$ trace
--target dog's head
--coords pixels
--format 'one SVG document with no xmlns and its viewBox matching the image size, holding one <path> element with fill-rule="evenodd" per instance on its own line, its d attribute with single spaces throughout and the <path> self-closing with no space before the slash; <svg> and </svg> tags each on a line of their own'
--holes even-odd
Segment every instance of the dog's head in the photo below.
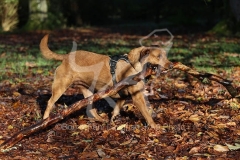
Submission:
<svg viewBox="0 0 240 160">
<path fill-rule="evenodd" d="M 128 58 L 130 62 L 138 72 L 142 71 L 144 66 L 149 63 L 152 65 L 157 65 L 162 69 L 166 70 L 167 69 L 171 69 L 173 66 L 172 62 L 170 62 L 167 58 L 167 53 L 164 49 L 156 47 L 140 47 L 138 48 L 132 49 L 128 55 Z"/>
</svg>

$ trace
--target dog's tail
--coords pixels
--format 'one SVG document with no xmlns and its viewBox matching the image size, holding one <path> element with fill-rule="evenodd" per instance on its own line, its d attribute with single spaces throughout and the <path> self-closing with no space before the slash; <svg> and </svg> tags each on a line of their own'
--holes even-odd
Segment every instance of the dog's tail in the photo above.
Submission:
<svg viewBox="0 0 240 160">
<path fill-rule="evenodd" d="M 40 48 L 41 52 L 45 58 L 49 59 L 62 60 L 64 59 L 65 55 L 58 54 L 50 50 L 48 46 L 48 36 L 50 35 L 47 35 L 49 34 L 45 35 L 42 39 L 40 43 Z"/>
</svg>

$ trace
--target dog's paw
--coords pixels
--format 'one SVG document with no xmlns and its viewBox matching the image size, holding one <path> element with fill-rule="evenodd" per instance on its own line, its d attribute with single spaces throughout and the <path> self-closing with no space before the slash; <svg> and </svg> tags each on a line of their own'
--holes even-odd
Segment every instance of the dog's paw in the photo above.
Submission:
<svg viewBox="0 0 240 160">
<path fill-rule="evenodd" d="M 113 115 L 110 120 L 110 124 L 113 126 L 116 126 L 115 121 L 116 117 L 120 115 L 119 114 L 117 115 Z"/>
<path fill-rule="evenodd" d="M 156 123 L 150 123 L 152 124 L 148 124 L 152 127 L 151 128 L 155 129 L 159 129 L 156 127 L 158 127 Z"/>
</svg>

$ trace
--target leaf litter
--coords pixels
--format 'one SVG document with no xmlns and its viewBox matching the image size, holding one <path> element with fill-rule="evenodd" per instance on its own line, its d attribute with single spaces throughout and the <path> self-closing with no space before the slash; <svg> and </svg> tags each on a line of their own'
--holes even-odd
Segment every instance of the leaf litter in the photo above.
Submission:
<svg viewBox="0 0 240 160">
<path fill-rule="evenodd" d="M 158 126 L 157 130 L 152 129 L 146 125 L 144 119 L 138 110 L 129 99 L 123 108 L 120 115 L 115 120 L 116 127 L 106 123 L 90 121 L 87 117 L 85 110 L 82 110 L 59 123 L 22 140 L 10 150 L 5 152 L 0 152 L 0 159 L 28 159 L 32 158 L 37 159 L 79 159 L 80 157 L 84 159 L 197 159 L 237 159 L 240 155 L 239 149 L 240 139 L 240 127 L 239 100 L 235 98 L 231 98 L 226 89 L 220 84 L 215 82 L 201 81 L 178 70 L 174 70 L 155 78 L 150 78 L 147 83 L 146 88 L 146 92 L 149 102 L 149 110 Z M 51 86 L 54 68 L 47 75 L 39 73 L 28 73 L 23 81 L 17 74 L 9 73 L 9 79 L 5 80 L 0 83 L 0 116 L 1 120 L 0 127 L 0 144 L 13 134 L 26 127 L 36 123 L 42 116 L 47 102 L 51 95 Z M 65 104 L 68 105 L 84 97 L 78 94 L 77 84 L 73 84 L 58 101 L 54 110 L 55 114 L 64 109 Z M 240 86 L 240 68 L 235 66 L 230 74 L 220 69 L 220 75 L 225 78 L 232 78 L 234 87 L 239 90 Z M 108 119 L 107 115 L 111 113 L 112 109 L 103 99 L 96 104 L 99 108 L 98 113 L 108 113 L 102 116 Z M 41 36 L 29 35 L 28 42 L 30 43 L 30 37 L 34 39 L 30 44 L 37 45 Z M 25 65 L 30 68 L 37 65 L 33 62 L 29 62 Z M 14 39 L 18 39 L 22 35 L 10 35 Z M 54 33 L 58 36 L 64 38 L 63 33 Z M 29 48 L 23 46 L 21 50 L 23 52 Z M 27 42 L 20 39 L 21 43 L 25 44 Z M 59 38 L 59 42 L 63 41 Z"/>
</svg>

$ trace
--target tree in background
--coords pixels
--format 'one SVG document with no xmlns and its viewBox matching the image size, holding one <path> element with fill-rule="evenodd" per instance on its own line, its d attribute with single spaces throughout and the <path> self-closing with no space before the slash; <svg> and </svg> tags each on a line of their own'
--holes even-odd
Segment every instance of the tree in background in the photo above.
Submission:
<svg viewBox="0 0 240 160">
<path fill-rule="evenodd" d="M 233 21 L 232 19 L 233 24 L 232 28 L 234 32 L 238 32 L 239 34 L 240 30 L 240 1 L 238 0 L 230 0 L 229 3 L 230 1 L 230 5 L 232 13 L 234 17 Z"/>
<path fill-rule="evenodd" d="M 54 29 L 64 27 L 77 27 L 89 25 L 114 25 L 118 27 L 119 24 L 133 27 L 134 28 L 143 26 L 155 28 L 158 27 L 167 27 L 175 31 L 189 33 L 193 31 L 206 31 L 212 29 L 212 33 L 228 34 L 235 33 L 239 31 L 240 12 L 239 7 L 240 0 L 203 0 L 199 1 L 185 0 L 174 0 L 170 1 L 166 0 L 147 0 L 149 1 L 141 0 L 90 0 L 86 1 L 82 0 L 70 0 L 66 1 L 54 0 L 0 0 L 0 8 L 2 12 L 0 15 L 3 30 L 6 31 L 13 29 L 19 21 L 18 27 L 26 30 L 49 29 Z"/>
<path fill-rule="evenodd" d="M 19 1 L 17 0 L 1 0 L 0 3 L 0 8 L 1 12 L 0 13 L 0 17 L 2 29 L 4 31 L 9 31 L 15 29 L 19 21 L 18 18 L 18 5 Z"/>
<path fill-rule="evenodd" d="M 18 26 L 23 27 L 24 30 L 33 30 L 50 29 L 54 29 L 59 28 L 65 26 L 66 20 L 66 19 L 63 15 L 65 8 L 61 8 L 61 4 L 65 1 L 53 0 L 20 0 L 19 15 L 21 24 Z"/>
<path fill-rule="evenodd" d="M 239 21 L 240 23 L 240 1 L 238 0 L 230 0 L 230 4 L 232 12 L 234 15 L 238 23 Z"/>
<path fill-rule="evenodd" d="M 48 17 L 48 9 L 47 0 L 30 0 L 28 1 L 29 5 L 29 16 L 28 21 L 25 27 L 27 30 L 44 29 L 44 25 Z"/>
<path fill-rule="evenodd" d="M 221 4 L 220 8 L 218 8 L 216 9 L 219 14 L 220 11 L 222 15 L 221 17 L 216 24 L 211 30 L 210 33 L 214 33 L 222 35 L 239 35 L 240 33 L 240 9 L 239 11 L 240 5 L 240 1 L 238 0 L 225 0 L 221 1 L 215 0 L 209 0 L 207 1 L 218 3 L 220 2 Z"/>
</svg>

